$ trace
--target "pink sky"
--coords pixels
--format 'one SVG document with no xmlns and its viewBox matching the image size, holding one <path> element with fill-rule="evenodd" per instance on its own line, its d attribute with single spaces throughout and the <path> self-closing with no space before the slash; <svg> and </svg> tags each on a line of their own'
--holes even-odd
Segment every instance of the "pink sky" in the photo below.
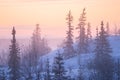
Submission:
<svg viewBox="0 0 120 80">
<path fill-rule="evenodd" d="M 31 37 L 31 36 L 36 24 L 39 23 L 42 30 L 43 37 L 44 36 L 54 38 L 64 38 L 67 27 L 65 18 L 69 10 L 71 10 L 74 18 L 73 25 L 76 27 L 78 23 L 78 19 L 84 7 L 86 8 L 87 15 L 87 22 L 90 22 L 92 26 L 92 29 L 96 30 L 95 29 L 96 26 L 100 25 L 100 21 L 103 20 L 105 21 L 103 22 L 109 22 L 112 28 L 115 24 L 118 25 L 119 25 L 120 21 L 120 0 L 0 0 L 0 38 L 4 38 L 11 37 L 10 33 L 11 33 L 12 26 L 15 26 L 17 30 L 17 37 L 20 38 Z M 76 29 L 75 32 L 77 32 Z"/>
</svg>

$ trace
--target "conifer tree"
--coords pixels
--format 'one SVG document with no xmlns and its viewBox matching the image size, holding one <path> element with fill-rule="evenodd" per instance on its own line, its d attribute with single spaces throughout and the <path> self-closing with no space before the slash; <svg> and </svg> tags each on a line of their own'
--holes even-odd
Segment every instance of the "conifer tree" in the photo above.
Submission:
<svg viewBox="0 0 120 80">
<path fill-rule="evenodd" d="M 92 39 L 91 30 L 91 26 L 89 22 L 87 26 L 87 27 L 86 40 L 86 48 L 87 52 L 86 50 L 87 53 L 91 52 L 91 47 L 90 49 L 91 45 L 90 47 L 91 44 L 89 43 L 92 43 Z"/>
<path fill-rule="evenodd" d="M 89 80 L 99 80 L 98 77 L 99 76 L 96 72 L 95 66 L 95 62 L 94 59 L 92 60 L 88 60 L 91 62 L 88 62 L 88 69 L 92 70 L 91 71 L 89 78 Z M 99 32 L 98 31 L 98 27 L 96 27 L 96 35 L 95 42 L 96 46 L 95 47 L 95 51 L 99 51 L 97 49 L 99 46 L 98 42 L 98 38 Z"/>
<path fill-rule="evenodd" d="M 54 58 L 53 71 L 54 76 L 53 80 L 67 80 L 66 75 L 65 77 L 66 73 L 64 66 L 63 57 L 58 50 L 57 56 Z"/>
<path fill-rule="evenodd" d="M 50 48 L 47 44 L 47 42 L 44 37 L 43 39 L 41 36 L 39 24 L 36 24 L 36 28 L 34 32 L 33 33 L 31 45 L 31 49 L 32 61 L 32 66 L 34 70 L 34 72 L 36 75 L 37 80 L 39 79 L 40 75 L 40 74 L 43 70 L 42 67 L 43 69 L 43 64 L 42 60 L 41 56 L 42 56 L 48 53 L 49 51 L 50 53 Z M 40 60 L 41 58 L 41 61 L 38 60 Z"/>
<path fill-rule="evenodd" d="M 74 29 L 72 25 L 73 17 L 71 13 L 71 11 L 69 11 L 69 12 L 66 19 L 67 21 L 68 26 L 68 30 L 66 34 L 67 34 L 66 40 L 65 40 L 64 53 L 65 58 L 69 58 L 75 55 L 75 52 L 73 46 L 73 29 Z"/>
<path fill-rule="evenodd" d="M 20 62 L 19 49 L 18 44 L 17 44 L 15 35 L 16 33 L 15 29 L 13 26 L 12 35 L 13 37 L 11 41 L 10 50 L 9 60 L 8 64 L 9 68 L 9 72 L 10 80 L 19 80 L 20 76 Z"/>
<path fill-rule="evenodd" d="M 86 15 L 85 8 L 84 8 L 82 13 L 79 19 L 79 23 L 77 28 L 75 28 L 79 30 L 79 36 L 77 38 L 78 45 L 77 46 L 77 53 L 79 54 L 88 52 L 87 51 L 86 38 L 85 30 L 86 20 Z"/>
<path fill-rule="evenodd" d="M 39 25 L 40 24 L 36 24 L 36 28 L 34 32 L 33 33 L 32 40 L 32 44 L 31 42 L 34 54 L 38 56 L 38 57 L 41 56 L 42 56 L 50 52 L 50 48 L 47 43 L 47 40 L 44 40 L 46 39 L 41 37 L 41 32 L 40 34 L 41 31 Z"/>
<path fill-rule="evenodd" d="M 40 24 L 36 24 L 36 28 L 34 32 L 33 33 L 31 45 L 34 58 L 32 59 L 36 58 L 34 59 L 39 59 L 37 58 L 43 54 L 40 53 L 41 49 L 41 39 L 42 41 L 41 36 L 39 25 Z"/>
<path fill-rule="evenodd" d="M 101 30 L 99 34 L 98 33 L 96 41 L 95 56 L 94 63 L 97 74 L 99 74 L 98 78 L 96 79 L 103 80 L 112 80 L 113 78 L 113 65 L 112 58 L 110 54 L 112 53 L 112 48 L 111 50 L 110 45 L 107 39 L 107 34 L 105 30 L 104 31 L 104 26 L 102 25 L 104 25 L 102 21 L 101 24 Z"/>
<path fill-rule="evenodd" d="M 43 55 L 41 51 L 42 51 L 42 50 L 41 46 L 42 48 L 41 42 L 42 38 L 41 40 L 41 35 L 40 31 L 39 24 L 36 24 L 36 28 L 33 33 L 31 45 L 31 49 L 30 47 L 31 51 L 30 53 L 32 61 L 31 64 L 31 66 L 33 70 L 32 70 L 35 75 L 36 80 L 39 78 L 40 74 L 41 71 L 39 70 L 43 70 L 40 68 L 43 68 L 38 65 L 40 64 L 39 61 L 40 57 Z"/>
</svg>

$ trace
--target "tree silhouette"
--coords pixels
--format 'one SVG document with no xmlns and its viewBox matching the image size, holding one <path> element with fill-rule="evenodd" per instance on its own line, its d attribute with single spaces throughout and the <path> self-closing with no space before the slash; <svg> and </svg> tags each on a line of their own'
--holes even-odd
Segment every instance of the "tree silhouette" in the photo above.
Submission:
<svg viewBox="0 0 120 80">
<path fill-rule="evenodd" d="M 110 53 L 112 53 L 112 48 L 111 50 L 110 45 L 107 39 L 107 34 L 105 30 L 104 29 L 104 25 L 102 20 L 101 25 L 101 30 L 99 34 L 97 34 L 96 44 L 95 53 L 95 57 L 94 62 L 95 68 L 97 72 L 98 75 L 99 73 L 99 80 L 112 80 L 113 78 L 113 61 L 111 56 Z"/>
<path fill-rule="evenodd" d="M 17 44 L 15 35 L 16 33 L 15 29 L 13 26 L 12 35 L 13 37 L 11 41 L 10 49 L 9 62 L 8 61 L 9 68 L 9 72 L 10 80 L 18 80 L 20 77 L 20 62 L 19 49 L 18 44 Z"/>
<path fill-rule="evenodd" d="M 69 11 L 69 12 L 66 19 L 67 21 L 68 26 L 68 30 L 66 34 L 67 34 L 66 40 L 65 40 L 64 53 L 65 58 L 69 58 L 75 55 L 75 52 L 73 46 L 73 25 L 72 27 L 73 16 L 71 15 L 71 11 Z"/>
<path fill-rule="evenodd" d="M 75 28 L 79 30 L 79 36 L 77 38 L 78 45 L 77 46 L 77 53 L 79 54 L 88 52 L 87 51 L 87 47 L 86 38 L 85 29 L 86 21 L 85 23 L 86 19 L 86 15 L 85 8 L 84 8 L 82 13 L 79 19 L 79 23 L 77 28 Z"/>
</svg>

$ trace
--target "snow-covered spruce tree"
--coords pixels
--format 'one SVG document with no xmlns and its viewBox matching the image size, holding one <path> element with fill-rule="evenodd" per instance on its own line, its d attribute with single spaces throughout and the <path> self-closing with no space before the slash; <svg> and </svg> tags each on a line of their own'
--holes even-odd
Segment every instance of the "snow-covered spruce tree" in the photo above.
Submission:
<svg viewBox="0 0 120 80">
<path fill-rule="evenodd" d="M 36 28 L 34 32 L 33 33 L 31 45 L 31 51 L 33 58 L 32 60 L 35 62 L 33 62 L 36 67 L 38 65 L 38 61 L 40 57 L 44 55 L 50 51 L 50 49 L 47 44 L 47 41 L 43 38 L 42 40 L 39 26 L 39 24 L 36 24 Z"/>
<path fill-rule="evenodd" d="M 46 65 L 46 69 L 45 80 L 51 80 L 51 76 L 50 65 L 49 59 L 47 57 Z"/>
<path fill-rule="evenodd" d="M 58 51 L 57 55 L 54 59 L 53 68 L 53 73 L 54 75 L 52 80 L 67 80 L 67 77 L 65 76 L 66 74 L 65 67 L 64 69 L 64 64 L 63 57 L 59 51 Z"/>
<path fill-rule="evenodd" d="M 78 42 L 77 47 L 77 53 L 79 54 L 83 53 L 87 53 L 88 49 L 87 51 L 86 37 L 85 31 L 86 19 L 86 15 L 85 8 L 84 8 L 82 13 L 79 19 L 79 23 L 77 28 L 75 28 L 79 30 L 79 36 L 77 38 L 77 44 Z"/>
<path fill-rule="evenodd" d="M 71 13 L 71 11 L 69 11 L 69 12 L 66 19 L 67 21 L 68 27 L 68 31 L 66 32 L 67 36 L 65 40 L 64 47 L 64 52 L 63 53 L 65 58 L 69 58 L 75 55 L 75 52 L 73 46 L 73 29 L 74 29 L 72 25 L 73 17 Z"/>
<path fill-rule="evenodd" d="M 100 75 L 96 77 L 98 77 L 97 80 L 112 80 L 113 78 L 113 61 L 111 56 L 112 50 L 110 47 L 109 41 L 107 39 L 107 34 L 104 29 L 103 25 L 104 25 L 102 20 L 101 25 L 101 30 L 98 36 L 97 35 L 96 43 L 95 54 L 94 63 L 97 74 L 98 74 Z"/>
<path fill-rule="evenodd" d="M 36 28 L 34 32 L 33 33 L 32 40 L 32 44 L 31 44 L 33 48 L 33 51 L 36 55 L 41 56 L 42 56 L 50 52 L 50 48 L 47 43 L 47 40 L 46 39 L 41 37 L 40 29 L 39 24 L 36 24 Z"/>
<path fill-rule="evenodd" d="M 32 46 L 32 51 L 34 58 L 32 59 L 38 59 L 36 61 L 38 61 L 39 57 L 44 54 L 41 54 L 41 46 L 42 48 L 41 41 L 42 41 L 41 36 L 39 25 L 40 24 L 36 24 L 36 28 L 33 33 L 32 37 L 31 48 Z M 36 63 L 37 62 L 35 62 L 35 63 Z"/>
<path fill-rule="evenodd" d="M 40 76 L 40 74 L 43 70 L 42 67 L 43 69 L 43 64 L 41 56 L 42 56 L 50 52 L 50 48 L 47 44 L 47 42 L 44 37 L 43 39 L 41 36 L 39 25 L 38 23 L 36 26 L 36 27 L 35 31 L 33 33 L 31 45 L 31 49 L 32 59 L 32 66 L 34 70 L 34 72 L 36 75 L 36 79 L 39 80 Z"/>
<path fill-rule="evenodd" d="M 86 44 L 87 48 L 86 46 L 87 49 L 86 49 L 89 54 L 91 51 L 92 51 L 90 46 L 92 42 L 92 37 L 91 30 L 91 26 L 89 22 L 87 25 L 87 27 L 86 40 Z"/>
<path fill-rule="evenodd" d="M 36 28 L 34 32 L 33 33 L 31 45 L 30 48 L 31 46 L 30 51 L 31 51 L 30 54 L 32 60 L 31 65 L 33 70 L 33 74 L 37 75 L 36 76 L 37 78 L 38 72 L 39 71 L 37 65 L 38 67 L 38 62 L 41 55 L 43 55 L 39 52 L 41 52 L 41 47 L 40 49 L 41 45 L 41 36 L 40 31 L 39 24 L 36 24 Z"/>
<path fill-rule="evenodd" d="M 89 80 L 99 80 L 98 77 L 99 76 L 96 72 L 94 59 L 92 60 L 88 60 L 91 62 L 88 62 L 87 66 L 89 70 L 92 70 L 90 71 Z M 98 31 L 98 26 L 96 29 L 96 40 L 95 38 L 96 43 L 96 47 L 97 49 L 99 45 L 98 44 L 98 36 L 99 32 Z"/>
<path fill-rule="evenodd" d="M 19 80 L 20 76 L 20 57 L 19 50 L 20 50 L 16 41 L 16 37 L 15 36 L 16 32 L 14 26 L 12 32 L 13 39 L 12 37 L 10 48 L 9 47 L 10 51 L 8 64 L 9 68 L 9 80 Z"/>
</svg>

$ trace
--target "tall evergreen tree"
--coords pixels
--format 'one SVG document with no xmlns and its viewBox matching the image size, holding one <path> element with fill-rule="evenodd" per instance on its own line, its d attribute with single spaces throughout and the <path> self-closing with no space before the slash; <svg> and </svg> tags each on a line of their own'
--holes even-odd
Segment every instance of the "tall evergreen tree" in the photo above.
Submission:
<svg viewBox="0 0 120 80">
<path fill-rule="evenodd" d="M 75 55 L 75 52 L 73 46 L 73 29 L 74 29 L 72 25 L 73 17 L 71 13 L 71 11 L 69 11 L 69 12 L 66 19 L 67 21 L 68 26 L 68 30 L 66 34 L 67 34 L 66 40 L 65 40 L 64 53 L 65 58 L 69 58 Z"/>
<path fill-rule="evenodd" d="M 54 58 L 53 71 L 54 76 L 53 80 L 67 80 L 65 76 L 66 72 L 64 66 L 63 57 L 58 50 L 57 56 Z"/>
<path fill-rule="evenodd" d="M 12 35 L 13 37 L 11 42 L 10 49 L 9 62 L 8 61 L 9 68 L 9 72 L 10 80 L 19 80 L 20 76 L 20 62 L 19 49 L 18 44 L 17 44 L 15 35 L 16 33 L 15 29 L 13 26 Z"/>
<path fill-rule="evenodd" d="M 92 42 L 92 41 L 91 28 L 91 26 L 89 22 L 87 26 L 87 27 L 86 40 L 86 46 L 87 50 L 86 48 L 87 52 L 86 50 L 87 53 L 91 52 L 91 46 L 90 46 Z"/>
<path fill-rule="evenodd" d="M 47 39 L 46 41 L 44 37 L 43 39 L 41 36 L 39 24 L 36 24 L 36 28 L 34 32 L 33 31 L 32 41 L 31 45 L 32 44 L 33 51 L 35 55 L 37 55 L 39 56 L 37 57 L 42 56 L 50 52 L 50 48 L 47 43 Z"/>
<path fill-rule="evenodd" d="M 95 56 L 94 63 L 97 74 L 99 74 L 98 79 L 101 80 L 112 80 L 113 78 L 113 65 L 112 58 L 110 54 L 111 52 L 112 54 L 112 48 L 111 50 L 110 45 L 107 39 L 107 34 L 105 30 L 104 29 L 103 22 L 101 22 L 101 30 L 99 34 L 98 33 L 96 41 Z"/>
<path fill-rule="evenodd" d="M 31 42 L 31 52 L 30 52 L 30 55 L 33 55 L 31 56 L 32 58 L 31 59 L 32 59 L 32 68 L 33 68 L 33 73 L 34 73 L 36 77 L 35 78 L 36 78 L 36 80 L 38 79 L 38 76 L 40 76 L 40 74 L 39 73 L 41 69 L 40 68 L 43 68 L 39 66 L 39 60 L 41 55 L 42 56 L 43 54 L 41 53 L 42 48 L 41 47 L 42 45 L 41 45 L 41 41 L 42 39 L 41 39 L 41 33 L 40 32 L 39 24 L 36 24 L 36 28 L 35 31 L 33 32 L 33 36 L 32 36 L 32 42 Z M 38 66 L 39 66 L 39 67 Z"/>
<path fill-rule="evenodd" d="M 77 38 L 78 45 L 77 46 L 77 53 L 79 54 L 83 53 L 87 53 L 87 49 L 86 40 L 85 28 L 86 22 L 86 15 L 85 8 L 84 8 L 82 13 L 79 19 L 79 23 L 77 28 L 75 28 L 79 30 L 79 36 Z"/>
<path fill-rule="evenodd" d="M 34 58 L 32 59 L 36 58 L 34 59 L 38 59 L 39 56 L 44 55 L 40 53 L 41 49 L 41 39 L 42 41 L 41 36 L 39 25 L 40 24 L 36 24 L 36 28 L 34 32 L 33 33 L 31 45 Z"/>
<path fill-rule="evenodd" d="M 34 70 L 35 75 L 36 73 L 37 80 L 39 79 L 40 75 L 40 74 L 43 70 L 43 68 L 42 70 L 43 66 L 42 62 L 43 64 L 42 60 L 41 56 L 42 56 L 48 53 L 49 51 L 50 53 L 50 48 L 47 44 L 47 42 L 44 37 L 43 39 L 41 36 L 39 24 L 37 24 L 36 27 L 35 31 L 33 33 L 31 45 L 31 49 L 32 59 L 32 66 Z"/>
<path fill-rule="evenodd" d="M 90 71 L 89 80 L 99 80 L 98 76 L 100 76 L 96 73 L 95 64 L 95 63 L 94 58 L 93 60 L 89 60 L 90 62 L 89 61 L 87 66 L 89 70 L 92 70 Z M 98 37 L 99 33 L 98 31 L 98 27 L 96 27 L 96 35 L 95 44 L 96 44 L 95 48 L 97 52 L 97 48 L 99 47 L 98 41 Z"/>
</svg>

